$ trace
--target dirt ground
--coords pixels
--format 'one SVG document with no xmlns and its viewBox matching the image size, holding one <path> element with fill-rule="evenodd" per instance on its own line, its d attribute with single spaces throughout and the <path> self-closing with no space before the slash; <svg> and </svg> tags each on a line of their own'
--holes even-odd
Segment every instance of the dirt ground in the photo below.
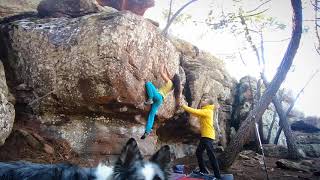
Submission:
<svg viewBox="0 0 320 180">
<path fill-rule="evenodd" d="M 0 147 L 0 161 L 13 161 L 22 160 L 40 163 L 57 163 L 66 162 L 76 164 L 87 167 L 95 165 L 96 163 L 89 162 L 85 159 L 81 158 L 78 154 L 72 151 L 68 143 L 62 140 L 54 140 L 39 132 L 36 130 L 40 129 L 37 124 L 30 125 L 23 122 L 18 124 L 15 124 L 13 132 L 6 141 L 5 145 Z M 238 158 L 229 170 L 223 173 L 232 173 L 236 180 L 263 180 L 267 179 L 260 160 L 250 156 L 250 159 L 244 159 Z M 316 176 L 312 173 L 307 173 L 303 172 L 286 170 L 278 168 L 275 162 L 279 159 L 271 158 L 266 158 L 267 169 L 269 175 L 269 179 L 279 180 L 293 180 L 298 179 L 313 180 L 320 180 L 320 176 Z M 196 159 L 191 157 L 176 160 L 173 164 L 185 164 L 187 172 L 189 172 L 197 166 Z M 314 162 L 318 163 L 320 168 L 320 159 L 314 159 Z"/>
<path fill-rule="evenodd" d="M 233 174 L 236 180 L 267 180 L 266 173 L 264 169 L 264 165 L 259 163 L 259 161 L 254 159 L 246 160 L 241 159 L 237 159 L 230 168 L 226 171 L 222 171 L 222 173 Z M 294 180 L 298 179 L 309 180 L 320 180 L 320 176 L 316 176 L 312 173 L 301 172 L 297 171 L 285 170 L 277 167 L 275 162 L 279 159 L 266 157 L 266 163 L 268 174 L 270 180 Z M 190 172 L 197 167 L 197 163 L 195 158 L 184 158 L 176 161 L 175 164 L 188 164 L 185 168 L 187 172 Z M 319 168 L 320 159 L 314 159 L 318 164 Z"/>
</svg>

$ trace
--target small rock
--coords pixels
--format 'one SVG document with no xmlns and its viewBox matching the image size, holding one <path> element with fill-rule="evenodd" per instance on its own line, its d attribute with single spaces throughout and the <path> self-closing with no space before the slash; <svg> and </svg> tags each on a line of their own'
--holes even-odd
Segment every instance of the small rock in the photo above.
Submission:
<svg viewBox="0 0 320 180">
<path fill-rule="evenodd" d="M 43 137 L 36 133 L 32 133 L 32 134 L 35 138 L 41 142 L 44 142 L 45 141 Z"/>
<path fill-rule="evenodd" d="M 310 168 L 309 167 L 296 162 L 290 161 L 285 159 L 281 159 L 276 162 L 277 167 L 279 167 L 283 169 L 287 169 L 295 171 L 310 172 Z"/>
<path fill-rule="evenodd" d="M 40 149 L 42 146 L 41 142 L 39 141 L 27 131 L 20 129 L 16 131 L 19 133 L 20 133 L 20 134 L 31 147 L 36 149 Z"/>
<path fill-rule="evenodd" d="M 320 171 L 317 171 L 313 173 L 315 176 L 320 176 Z"/>
<path fill-rule="evenodd" d="M 47 153 L 50 154 L 54 154 L 54 148 L 53 148 L 49 145 L 48 144 L 44 144 L 43 150 Z"/>
<path fill-rule="evenodd" d="M 302 160 L 301 163 L 303 165 L 312 167 L 314 163 L 312 160 Z"/>
<path fill-rule="evenodd" d="M 248 156 L 241 154 L 238 156 L 242 159 L 246 160 L 250 160 L 250 158 Z"/>
</svg>

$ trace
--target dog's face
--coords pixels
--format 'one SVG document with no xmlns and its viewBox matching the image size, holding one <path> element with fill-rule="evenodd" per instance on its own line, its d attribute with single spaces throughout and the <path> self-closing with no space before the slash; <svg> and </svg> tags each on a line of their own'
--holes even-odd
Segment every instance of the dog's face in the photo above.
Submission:
<svg viewBox="0 0 320 180">
<path fill-rule="evenodd" d="M 99 166 L 97 170 L 101 174 L 110 174 L 112 171 L 112 175 L 107 178 L 100 178 L 97 175 L 97 179 L 128 180 L 163 180 L 168 179 L 169 168 L 170 160 L 171 160 L 170 155 L 170 150 L 169 146 L 164 146 L 149 159 L 149 161 L 144 161 L 136 142 L 132 137 L 126 144 L 123 148 L 120 155 L 113 168 L 109 168 L 109 169 L 105 166 Z"/>
</svg>

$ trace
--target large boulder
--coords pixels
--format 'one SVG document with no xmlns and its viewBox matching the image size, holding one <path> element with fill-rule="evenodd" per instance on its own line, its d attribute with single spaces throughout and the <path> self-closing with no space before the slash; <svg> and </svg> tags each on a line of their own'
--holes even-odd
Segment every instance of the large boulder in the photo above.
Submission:
<svg viewBox="0 0 320 180">
<path fill-rule="evenodd" d="M 113 155 L 119 153 L 123 144 L 130 137 L 140 138 L 144 131 L 145 118 L 150 108 L 142 104 L 146 99 L 145 82 L 151 81 L 158 87 L 164 84 L 160 74 L 160 65 L 165 63 L 170 74 L 179 73 L 184 74 L 179 65 L 179 55 L 172 43 L 162 35 L 155 26 L 141 17 L 128 12 L 108 13 L 104 12 L 71 19 L 65 17 L 45 19 L 29 18 L 0 25 L 1 56 L 4 60 L 5 67 L 8 73 L 8 83 L 12 92 L 16 98 L 16 102 L 22 111 L 36 115 L 32 120 L 38 119 L 41 123 L 41 130 L 53 137 L 66 139 L 74 150 L 80 153 L 95 155 Z M 159 110 L 157 119 L 166 120 L 173 116 L 175 112 L 173 91 L 166 98 L 165 102 Z M 152 135 L 139 143 L 143 154 L 152 155 L 157 145 L 157 135 Z M 160 121 L 156 121 L 154 129 L 158 127 Z"/>
<path fill-rule="evenodd" d="M 0 3 L 0 17 L 10 16 L 24 12 L 29 12 L 31 11 L 36 12 L 37 7 L 41 0 L 1 0 Z"/>
<path fill-rule="evenodd" d="M 42 114 L 47 113 L 60 113 L 77 114 L 94 112 L 110 114 L 114 113 L 132 116 L 148 112 L 148 108 L 144 108 L 142 103 L 146 100 L 145 81 L 151 81 L 158 87 L 164 84 L 159 72 L 161 64 L 166 64 L 170 74 L 178 73 L 179 69 L 178 54 L 172 44 L 158 32 L 157 28 L 147 21 L 140 17 L 128 12 L 110 14 L 106 13 L 95 14 L 73 19 L 62 18 L 50 19 L 25 19 L 2 25 L 0 31 L 0 42 L 5 45 L 3 52 L 6 69 L 10 70 L 9 79 L 12 91 L 17 98 L 17 103 L 29 105 L 32 111 Z M 165 105 L 159 110 L 158 117 L 163 118 L 170 118 L 174 113 L 174 99 L 172 93 L 166 98 Z"/>
<path fill-rule="evenodd" d="M 96 0 L 58 0 L 60 1 L 54 0 L 42 0 L 39 4 L 37 8 L 39 16 L 42 17 L 78 17 L 90 14 L 99 12 L 104 10 L 104 7 L 100 6 Z"/>
<path fill-rule="evenodd" d="M 295 134 L 297 138 L 297 141 L 298 147 L 302 149 L 307 156 L 312 157 L 320 157 L 320 133 L 306 133 L 296 132 Z"/>
<path fill-rule="evenodd" d="M 216 138 L 220 140 L 220 142 L 223 146 L 226 146 L 228 140 L 230 115 L 232 110 L 233 94 L 232 90 L 235 85 L 235 80 L 231 78 L 231 77 L 226 70 L 223 61 L 204 51 L 199 51 L 199 49 L 191 44 L 185 41 L 179 39 L 171 38 L 172 42 L 180 53 L 180 61 L 181 65 L 184 70 L 186 77 L 186 81 L 184 93 L 189 106 L 195 108 L 199 108 L 198 106 L 203 96 L 203 94 L 208 93 L 217 105 L 218 102 L 221 107 L 221 111 L 219 111 L 219 123 L 221 131 L 222 137 L 221 139 L 218 138 L 218 132 Z M 199 128 L 200 124 L 198 119 L 194 117 L 190 117 L 188 121 L 189 123 L 189 127 L 194 133 L 199 133 Z"/>
<path fill-rule="evenodd" d="M 15 117 L 15 112 L 13 104 L 10 101 L 10 94 L 7 87 L 5 74 L 2 62 L 0 60 L 0 145 L 3 145 L 6 139 L 10 134 L 12 130 Z"/>
<path fill-rule="evenodd" d="M 265 156 L 269 157 L 282 158 L 286 158 L 288 155 L 288 150 L 285 146 L 270 144 L 264 144 L 263 147 Z"/>
</svg>

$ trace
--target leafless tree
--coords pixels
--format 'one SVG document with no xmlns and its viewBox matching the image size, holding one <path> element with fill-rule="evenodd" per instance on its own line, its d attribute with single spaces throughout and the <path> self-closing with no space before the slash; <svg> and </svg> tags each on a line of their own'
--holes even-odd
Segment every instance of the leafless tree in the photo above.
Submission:
<svg viewBox="0 0 320 180">
<path fill-rule="evenodd" d="M 171 25 L 173 22 L 177 17 L 187 6 L 196 1 L 198 0 L 192 0 L 190 1 L 185 4 L 178 10 L 173 15 L 170 19 L 171 20 L 168 20 L 167 24 L 163 30 L 162 33 L 165 35 L 163 36 L 167 36 L 168 30 Z M 171 7 L 172 7 L 172 2 L 171 0 L 170 7 Z M 169 17 L 171 13 L 171 8 L 170 8 Z"/>
<path fill-rule="evenodd" d="M 301 0 L 291 0 L 291 4 L 293 9 L 294 18 L 293 16 L 293 30 L 291 36 L 292 37 L 288 46 L 286 52 L 278 69 L 276 74 L 272 80 L 270 84 L 264 92 L 258 103 L 255 107 L 249 114 L 246 119 L 242 123 L 234 138 L 231 141 L 227 147 L 224 152 L 220 157 L 223 161 L 221 161 L 221 168 L 227 168 L 232 165 L 232 164 L 241 150 L 243 146 L 248 140 L 250 134 L 250 130 L 256 121 L 260 119 L 275 95 L 285 78 L 292 64 L 295 55 L 299 46 L 301 37 L 302 29 L 302 15 Z"/>
<path fill-rule="evenodd" d="M 309 85 L 312 80 L 317 74 L 319 71 L 319 69 L 315 71 L 316 72 L 311 75 L 309 79 L 304 86 L 299 92 L 296 96 L 294 100 L 291 103 L 287 111 L 285 116 L 288 117 L 288 116 L 293 108 L 296 102 L 299 98 L 302 93 L 304 92 L 305 88 Z M 276 134 L 275 141 L 274 139 L 274 144 L 278 144 L 278 143 L 280 136 L 281 133 L 283 128 L 284 127 L 280 126 Z"/>
</svg>

